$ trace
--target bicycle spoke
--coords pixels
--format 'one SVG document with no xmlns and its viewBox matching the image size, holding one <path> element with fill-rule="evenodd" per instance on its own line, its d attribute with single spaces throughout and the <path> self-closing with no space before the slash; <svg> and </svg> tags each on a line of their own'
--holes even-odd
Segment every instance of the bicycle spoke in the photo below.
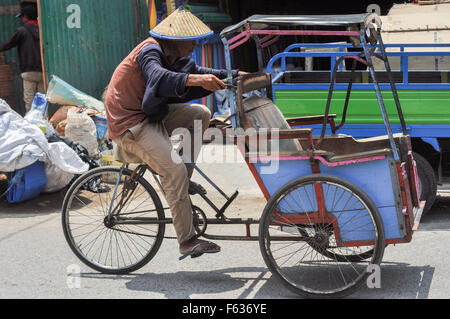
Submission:
<svg viewBox="0 0 450 319">
<path fill-rule="evenodd" d="M 267 247 L 261 251 L 268 251 L 268 259 L 274 270 L 286 284 L 306 293 L 320 294 L 336 294 L 347 290 L 359 283 L 367 274 L 366 269 L 374 258 L 374 251 L 378 230 L 369 208 L 356 191 L 338 183 L 328 181 L 324 178 L 315 183 L 313 175 L 308 181 L 295 183 L 279 191 L 278 197 L 271 199 L 272 209 L 265 214 L 266 226 L 266 240 L 262 241 Z M 373 241 L 375 245 L 369 245 L 353 247 L 346 247 L 342 244 L 361 241 Z M 282 233 L 289 234 L 293 242 L 288 239 L 278 242 L 271 242 Z M 324 211 L 319 211 L 318 197 L 325 203 Z"/>
<path fill-rule="evenodd" d="M 153 195 L 149 192 L 150 186 L 142 184 L 139 180 L 129 181 L 130 171 L 124 170 L 123 179 L 136 184 L 130 184 L 134 189 L 127 189 L 125 182 L 121 181 L 118 186 L 114 197 L 115 183 L 113 188 L 110 181 L 119 179 L 119 169 L 113 168 L 100 168 L 88 173 L 76 181 L 76 188 L 71 189 L 71 193 L 67 194 L 66 207 L 63 213 L 63 218 L 69 243 L 77 253 L 78 257 L 94 268 L 102 271 L 115 272 L 125 272 L 129 269 L 140 267 L 154 255 L 154 250 L 158 249 L 164 236 L 165 224 L 115 224 L 120 218 L 128 215 L 145 220 L 158 220 L 160 214 L 164 212 L 160 204 L 156 206 Z M 94 193 L 82 186 L 95 179 L 100 181 L 99 187 L 105 191 Z M 114 215 L 108 216 L 108 212 L 111 206 L 116 211 Z"/>
</svg>

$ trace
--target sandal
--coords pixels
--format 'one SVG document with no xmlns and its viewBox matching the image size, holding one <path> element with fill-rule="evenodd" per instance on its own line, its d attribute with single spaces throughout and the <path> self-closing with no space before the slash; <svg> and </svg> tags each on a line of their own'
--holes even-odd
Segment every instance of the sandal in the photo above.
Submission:
<svg viewBox="0 0 450 319">
<path fill-rule="evenodd" d="M 188 191 L 190 195 L 202 194 L 205 195 L 207 194 L 207 191 L 199 184 L 192 181 L 189 181 L 189 189 Z"/>
<path fill-rule="evenodd" d="M 194 245 L 188 252 L 179 257 L 180 261 L 186 258 L 186 257 L 191 256 L 191 258 L 196 258 L 201 256 L 206 253 L 208 254 L 217 253 L 221 251 L 220 247 L 217 245 L 211 242 L 207 241 L 203 241 Z M 215 248 L 209 249 L 201 249 L 202 247 L 210 245 L 211 246 L 215 246 Z"/>
</svg>

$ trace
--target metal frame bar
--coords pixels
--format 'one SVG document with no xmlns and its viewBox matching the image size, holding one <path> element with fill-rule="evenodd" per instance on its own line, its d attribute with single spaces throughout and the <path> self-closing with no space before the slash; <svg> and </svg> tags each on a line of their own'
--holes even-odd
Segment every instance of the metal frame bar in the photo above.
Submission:
<svg viewBox="0 0 450 319">
<path fill-rule="evenodd" d="M 337 63 L 334 64 L 331 79 L 325 112 L 324 120 L 323 122 L 321 135 L 319 140 L 316 144 L 317 147 L 323 140 L 325 135 L 331 104 L 332 95 L 334 91 L 334 87 L 336 80 L 337 73 L 339 65 L 346 59 L 353 59 L 354 61 L 352 69 L 352 77 L 348 85 L 346 99 L 344 107 L 344 111 L 341 123 L 338 127 L 334 129 L 334 133 L 340 128 L 344 125 L 347 111 L 348 105 L 353 83 L 354 74 L 354 70 L 356 66 L 356 61 L 359 61 L 369 66 L 370 67 L 369 62 L 364 60 L 360 58 L 360 55 L 343 55 L 338 59 Z"/>
<path fill-rule="evenodd" d="M 258 35 L 253 37 L 256 47 L 257 56 L 258 66 L 258 72 L 262 72 L 264 68 L 264 65 L 262 53 L 262 39 L 259 39 Z"/>
<path fill-rule="evenodd" d="M 388 76 L 391 88 L 395 102 L 400 121 L 402 128 L 403 134 L 407 134 L 406 124 L 403 113 L 400 103 L 397 90 L 393 79 L 389 61 L 384 44 L 382 40 L 381 33 L 379 29 L 378 31 L 378 40 L 382 54 L 383 54 L 382 59 L 384 60 L 385 66 Z"/>
<path fill-rule="evenodd" d="M 336 43 L 338 44 L 322 43 L 295 43 L 297 44 L 292 44 L 287 47 L 283 52 L 289 52 L 294 49 L 305 48 L 356 48 L 351 44 L 342 44 Z M 384 48 L 399 48 L 403 53 L 405 48 L 424 47 L 424 48 L 433 47 L 449 47 L 450 49 L 450 44 L 422 44 L 384 44 Z M 363 48 L 360 44 L 357 48 Z M 374 46 L 379 48 L 379 45 Z M 369 47 L 373 47 L 371 44 Z"/>
<path fill-rule="evenodd" d="M 450 124 L 407 124 L 407 132 L 411 137 L 415 137 L 429 139 L 436 138 L 437 135 L 440 138 L 450 138 L 450 130 L 448 129 Z M 365 137 L 385 135 L 385 129 L 384 124 L 347 124 L 341 129 L 340 133 L 354 136 L 353 132 L 364 132 L 359 134 L 359 136 L 365 136 Z M 314 125 L 307 124 L 307 127 L 313 129 L 313 135 L 320 135 L 322 125 L 312 124 Z M 400 124 L 391 124 L 394 133 L 398 133 L 402 132 L 402 128 Z M 303 124 L 295 124 L 292 128 L 301 128 L 306 126 Z M 328 127 L 325 134 L 330 134 L 333 132 Z M 436 146 L 432 145 L 437 150 Z M 432 144 L 429 141 L 428 144 Z"/>
<path fill-rule="evenodd" d="M 273 83 L 273 90 L 328 90 L 331 85 L 327 83 L 321 84 L 322 83 L 313 84 L 289 84 Z M 432 84 L 422 84 L 418 83 L 416 84 L 396 84 L 397 91 L 398 90 L 446 90 L 450 89 L 450 84 L 438 84 L 440 83 Z M 373 90 L 374 87 L 372 83 L 367 84 L 361 83 L 353 83 L 353 89 L 358 90 Z M 347 90 L 347 84 L 343 84 L 337 83 L 335 86 L 335 90 Z M 391 90 L 390 84 L 386 83 L 379 83 L 380 88 L 383 90 Z M 358 73 L 358 71 L 355 72 Z"/>
<path fill-rule="evenodd" d="M 378 83 L 372 61 L 372 55 L 368 47 L 364 30 L 361 30 L 360 40 L 363 45 L 366 60 L 367 60 L 369 71 L 371 75 L 380 108 L 382 117 L 387 131 L 392 151 L 395 162 L 400 162 L 400 157 L 395 141 L 387 112 L 382 95 L 380 87 Z M 386 54 L 384 48 L 382 48 L 383 54 Z"/>
<path fill-rule="evenodd" d="M 272 35 L 276 36 L 287 35 L 308 35 L 331 36 L 342 36 L 359 37 L 359 32 L 355 31 L 330 31 L 308 30 L 253 30 L 248 26 L 246 26 L 246 30 L 238 34 L 227 41 L 230 46 L 230 51 L 238 47 L 246 42 L 250 39 L 252 35 Z"/>
<path fill-rule="evenodd" d="M 333 69 L 336 58 L 346 55 L 357 55 L 357 53 L 339 52 L 291 52 L 295 49 L 306 48 L 338 48 L 341 50 L 345 48 L 354 48 L 351 44 L 316 44 L 294 44 L 287 47 L 284 51 L 273 56 L 269 62 L 266 69 L 268 73 L 272 72 L 273 65 L 279 60 L 281 60 L 281 71 L 273 79 L 273 84 L 276 89 L 328 89 L 328 84 L 279 84 L 275 83 L 287 72 L 298 73 L 310 73 L 319 71 L 287 71 L 286 66 L 286 58 L 326 57 L 330 58 L 331 64 Z M 384 44 L 381 39 L 380 44 L 375 46 L 369 45 L 370 49 L 376 48 L 383 49 L 386 57 L 400 57 L 401 63 L 399 72 L 403 72 L 403 83 L 395 83 L 396 89 L 450 89 L 450 84 L 442 83 L 424 84 L 418 83 L 409 83 L 409 72 L 431 72 L 436 70 L 419 70 L 409 71 L 409 57 L 419 56 L 420 57 L 441 57 L 450 56 L 450 51 L 438 52 L 422 52 L 418 51 L 410 52 L 405 52 L 404 49 L 418 47 L 424 48 L 441 47 L 450 48 L 450 44 Z M 373 83 L 354 84 L 354 89 L 373 89 Z M 399 48 L 401 52 L 386 52 L 385 48 Z M 390 82 L 388 85 L 381 84 L 382 89 L 392 89 Z M 336 89 L 343 89 L 342 86 L 336 85 Z M 438 70 L 441 72 L 450 72 L 450 70 Z M 340 71 L 342 71 L 342 66 L 339 65 Z M 356 71 L 362 73 L 367 71 Z M 362 45 L 358 47 L 362 49 Z"/>
<path fill-rule="evenodd" d="M 271 45 L 275 43 L 280 40 L 280 35 L 270 35 L 266 37 L 265 36 L 262 40 L 261 38 L 261 48 L 264 48 Z"/>
<path fill-rule="evenodd" d="M 352 73 L 348 87 L 343 113 L 342 118 L 340 124 L 333 129 L 333 134 L 338 130 L 344 126 L 346 119 L 347 112 L 351 93 L 354 79 L 355 77 L 355 72 L 357 59 L 354 59 L 352 65 L 352 69 L 351 71 Z M 341 65 L 340 63 L 339 66 Z"/>
<path fill-rule="evenodd" d="M 222 38 L 223 46 L 224 44 L 225 60 L 226 68 L 228 72 L 227 76 L 229 85 L 232 85 L 232 70 L 231 55 L 230 46 L 228 41 L 226 38 Z M 231 90 L 227 90 L 228 97 L 230 102 L 230 114 L 234 114 L 235 115 L 230 118 L 232 125 L 232 127 L 237 127 L 238 124 L 239 126 L 239 115 L 236 110 L 235 103 L 231 102 L 235 100 L 235 95 L 233 91 Z"/>
</svg>

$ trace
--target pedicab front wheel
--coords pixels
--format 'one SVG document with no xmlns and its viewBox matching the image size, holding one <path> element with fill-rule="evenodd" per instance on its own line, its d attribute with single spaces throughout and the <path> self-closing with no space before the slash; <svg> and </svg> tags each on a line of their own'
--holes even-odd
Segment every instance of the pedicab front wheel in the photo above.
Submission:
<svg viewBox="0 0 450 319">
<path fill-rule="evenodd" d="M 126 274 L 138 270 L 149 262 L 160 248 L 165 232 L 165 224 L 157 222 L 165 219 L 164 212 L 160 199 L 154 189 L 144 178 L 139 176 L 131 179 L 132 172 L 128 169 L 116 167 L 101 167 L 90 171 L 77 179 L 68 191 L 63 202 L 62 215 L 62 224 L 65 237 L 72 251 L 82 262 L 91 268 L 105 274 Z"/>
<path fill-rule="evenodd" d="M 341 178 L 329 175 L 316 174 L 299 178 L 285 185 L 273 195 L 265 207 L 259 227 L 260 241 L 260 249 L 266 264 L 274 276 L 293 292 L 308 298 L 330 298 L 343 297 L 352 293 L 364 284 L 373 270 L 370 266 L 381 263 L 385 246 L 385 233 L 381 217 L 374 203 L 358 186 Z M 354 256 L 362 256 L 365 258 L 358 258 Z"/>
</svg>

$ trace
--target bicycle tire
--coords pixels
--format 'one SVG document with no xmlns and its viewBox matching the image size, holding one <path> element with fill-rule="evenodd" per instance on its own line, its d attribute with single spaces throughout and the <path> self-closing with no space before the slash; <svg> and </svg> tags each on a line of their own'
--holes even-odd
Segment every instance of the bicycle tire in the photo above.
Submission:
<svg viewBox="0 0 450 319">
<path fill-rule="evenodd" d="M 281 271 L 281 267 L 274 258 L 274 251 L 271 250 L 271 245 L 269 229 L 273 217 L 273 213 L 277 206 L 287 195 L 292 190 L 303 185 L 308 185 L 312 183 L 329 183 L 335 185 L 339 185 L 348 190 L 360 200 L 369 213 L 373 226 L 375 234 L 373 252 L 369 265 L 374 264 L 380 265 L 384 253 L 385 245 L 385 234 L 382 219 L 377 208 L 373 202 L 364 191 L 354 184 L 341 178 L 329 175 L 317 174 L 299 178 L 288 183 L 282 187 L 271 197 L 264 210 L 259 227 L 259 232 L 260 236 L 259 241 L 261 253 L 266 264 L 273 275 L 286 287 L 293 292 L 303 297 L 310 298 L 341 298 L 349 295 L 353 293 L 362 286 L 369 275 L 367 266 L 363 272 L 349 285 L 332 290 L 322 291 L 316 290 L 299 284 L 295 284 L 287 278 L 287 275 Z M 311 246 L 307 240 L 307 245 Z M 341 263 L 336 260 L 336 264 Z M 354 263 L 348 260 L 349 263 Z M 331 260 L 330 263 L 335 261 Z M 306 274 L 308 273 L 302 270 Z"/>
<path fill-rule="evenodd" d="M 418 175 L 420 184 L 423 189 L 420 190 L 420 200 L 426 200 L 426 204 L 423 210 L 424 215 L 430 211 L 436 199 L 437 193 L 437 183 L 433 168 L 425 158 L 421 155 L 413 151 L 413 157 L 416 162 L 417 166 Z"/>
<path fill-rule="evenodd" d="M 78 178 L 69 189 L 64 199 L 62 209 L 62 223 L 64 235 L 67 242 L 72 251 L 84 264 L 97 271 L 107 274 L 125 274 L 133 272 L 145 266 L 155 255 L 159 249 L 164 238 L 165 228 L 165 224 L 158 224 L 158 229 L 156 233 L 154 242 L 150 249 L 143 255 L 141 259 L 130 265 L 122 267 L 107 267 L 99 263 L 89 259 L 77 246 L 72 233 L 69 220 L 70 216 L 70 206 L 74 198 L 74 193 L 79 191 L 83 185 L 97 176 L 105 176 L 105 174 L 120 173 L 121 167 L 102 167 L 91 170 Z M 159 197 L 154 189 L 142 176 L 136 180 L 139 185 L 143 187 L 153 202 L 155 208 L 157 219 L 162 220 L 165 218 L 162 204 Z M 122 172 L 124 178 L 130 177 L 132 172 L 128 169 L 124 168 Z M 122 238 L 131 236 L 123 231 L 125 236 L 118 235 Z M 117 244 L 120 250 L 120 243 Z M 116 233 L 120 232 L 116 228 Z M 115 234 L 116 238 L 117 241 L 117 234 Z"/>
</svg>

